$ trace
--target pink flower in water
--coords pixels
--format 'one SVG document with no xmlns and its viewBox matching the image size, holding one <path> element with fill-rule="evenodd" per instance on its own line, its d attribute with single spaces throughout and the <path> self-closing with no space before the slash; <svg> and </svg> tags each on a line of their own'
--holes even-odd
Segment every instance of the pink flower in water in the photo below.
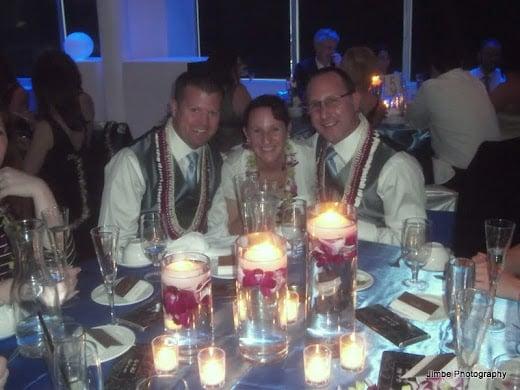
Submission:
<svg viewBox="0 0 520 390">
<path fill-rule="evenodd" d="M 320 239 L 318 245 L 313 249 L 312 254 L 316 260 L 317 267 L 322 267 L 328 264 L 339 264 L 353 258 L 356 253 L 356 240 L 354 235 L 346 239 L 328 240 Z"/>
<path fill-rule="evenodd" d="M 243 287 L 252 287 L 259 286 L 261 291 L 262 295 L 266 297 L 270 296 L 273 292 L 277 291 L 284 282 L 285 284 L 286 276 L 286 268 L 281 268 L 275 271 L 267 271 L 265 272 L 260 269 L 256 269 L 252 270 L 243 269 L 243 274 L 242 283 Z"/>
<path fill-rule="evenodd" d="M 163 300 L 164 310 L 171 315 L 173 320 L 177 325 L 181 325 L 184 327 L 190 327 L 192 320 L 192 312 L 197 309 L 198 303 L 194 292 L 187 290 L 180 290 L 173 286 L 167 286 L 163 294 Z M 207 296 L 200 302 L 202 303 Z"/>
</svg>

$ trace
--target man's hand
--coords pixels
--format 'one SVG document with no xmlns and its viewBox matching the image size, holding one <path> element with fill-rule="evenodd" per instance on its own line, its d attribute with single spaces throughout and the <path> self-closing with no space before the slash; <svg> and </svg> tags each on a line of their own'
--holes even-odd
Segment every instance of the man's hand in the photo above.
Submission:
<svg viewBox="0 0 520 390">
<path fill-rule="evenodd" d="M 7 196 L 34 197 L 35 193 L 42 190 L 40 189 L 44 184 L 40 178 L 26 174 L 27 173 L 8 167 L 0 169 L 0 199 L 1 199 Z"/>
</svg>

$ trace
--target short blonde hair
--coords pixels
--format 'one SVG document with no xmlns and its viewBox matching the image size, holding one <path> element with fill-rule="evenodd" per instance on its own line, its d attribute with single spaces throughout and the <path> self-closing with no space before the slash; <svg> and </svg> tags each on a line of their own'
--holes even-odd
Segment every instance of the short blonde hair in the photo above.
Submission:
<svg viewBox="0 0 520 390">
<path fill-rule="evenodd" d="M 352 47 L 345 52 L 341 62 L 340 67 L 348 74 L 355 84 L 358 91 L 366 91 L 369 89 L 371 82 L 371 76 L 378 73 L 377 64 L 377 57 L 371 49 L 367 47 Z"/>
</svg>

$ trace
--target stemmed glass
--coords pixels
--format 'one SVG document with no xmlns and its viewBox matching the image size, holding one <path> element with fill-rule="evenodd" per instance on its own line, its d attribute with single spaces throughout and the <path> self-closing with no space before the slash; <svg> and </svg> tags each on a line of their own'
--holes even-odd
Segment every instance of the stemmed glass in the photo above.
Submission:
<svg viewBox="0 0 520 390">
<path fill-rule="evenodd" d="M 515 227 L 515 223 L 506 219 L 489 219 L 485 221 L 485 228 L 487 255 L 488 260 L 487 264 L 490 283 L 490 292 L 494 300 L 496 294 L 497 286 L 505 265 L 507 252 L 510 246 Z M 501 321 L 492 317 L 489 330 L 494 332 L 504 330 L 505 324 Z"/>
<path fill-rule="evenodd" d="M 118 254 L 119 228 L 117 226 L 107 225 L 94 227 L 90 232 L 93 242 L 99 265 L 101 273 L 103 277 L 104 283 L 108 296 L 110 308 L 111 323 L 115 325 L 117 322 L 114 309 L 114 286 L 117 276 L 117 265 L 116 258 Z"/>
<path fill-rule="evenodd" d="M 140 219 L 140 232 L 141 244 L 143 251 L 147 257 L 151 260 L 154 267 L 153 271 L 146 274 L 145 279 L 152 282 L 160 282 L 160 272 L 161 256 L 166 248 L 166 235 L 161 214 L 156 211 L 149 211 L 141 214 Z"/>
<path fill-rule="evenodd" d="M 418 279 L 419 270 L 427 263 L 431 250 L 431 242 L 429 242 L 430 227 L 430 223 L 427 219 L 418 217 L 405 219 L 402 231 L 401 249 L 402 256 L 405 260 L 406 264 L 412 269 L 412 278 L 403 281 L 403 284 L 408 287 L 412 287 L 417 289 L 422 290 L 428 287 L 428 282 Z"/>
<path fill-rule="evenodd" d="M 455 311 L 456 349 L 459 369 L 468 372 L 472 370 L 473 366 L 477 363 L 482 343 L 492 315 L 493 299 L 491 295 L 485 291 L 469 288 L 461 291 L 457 294 Z M 464 389 L 468 388 L 469 379 L 464 378 Z"/>
</svg>

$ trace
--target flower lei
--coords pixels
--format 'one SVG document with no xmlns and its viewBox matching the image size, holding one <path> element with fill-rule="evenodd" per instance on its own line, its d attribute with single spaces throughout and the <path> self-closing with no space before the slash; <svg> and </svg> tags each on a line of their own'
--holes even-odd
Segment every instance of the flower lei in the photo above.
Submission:
<svg viewBox="0 0 520 390">
<path fill-rule="evenodd" d="M 345 204 L 350 204 L 358 206 L 361 200 L 363 191 L 365 187 L 367 174 L 370 168 L 373 155 L 380 141 L 378 135 L 370 128 L 359 141 L 355 152 L 352 166 L 345 184 L 341 202 Z M 326 199 L 326 189 L 325 176 L 326 178 L 325 165 L 326 143 L 322 144 L 318 159 L 317 179 L 320 186 L 320 191 L 322 199 Z"/>
<path fill-rule="evenodd" d="M 297 196 L 298 191 L 295 179 L 295 166 L 299 163 L 295 156 L 297 155 L 292 145 L 290 142 L 286 142 L 284 150 L 285 156 L 285 161 L 283 169 L 287 169 L 287 173 L 283 192 L 282 201 L 284 202 L 289 200 Z M 255 153 L 251 152 L 247 157 L 246 168 L 246 173 L 249 174 L 254 173 L 258 173 L 258 170 Z"/>
<path fill-rule="evenodd" d="M 83 166 L 82 158 L 76 154 L 69 154 L 66 159 L 73 162 L 77 175 L 80 195 L 81 199 L 81 215 L 75 220 L 70 224 L 71 229 L 75 229 L 79 226 L 90 217 L 90 210 L 88 205 L 87 194 L 88 196 L 87 188 Z"/>
<path fill-rule="evenodd" d="M 174 163 L 173 159 L 168 149 L 168 144 L 166 138 L 166 130 L 164 127 L 155 133 L 156 153 L 159 175 L 158 198 L 157 200 L 161 214 L 166 215 L 166 226 L 168 234 L 171 239 L 175 239 L 189 232 L 202 230 L 209 204 L 208 196 L 209 188 L 209 174 L 208 147 L 206 144 L 202 150 L 200 198 L 191 225 L 186 229 L 179 224 L 175 208 L 175 186 Z"/>
</svg>

